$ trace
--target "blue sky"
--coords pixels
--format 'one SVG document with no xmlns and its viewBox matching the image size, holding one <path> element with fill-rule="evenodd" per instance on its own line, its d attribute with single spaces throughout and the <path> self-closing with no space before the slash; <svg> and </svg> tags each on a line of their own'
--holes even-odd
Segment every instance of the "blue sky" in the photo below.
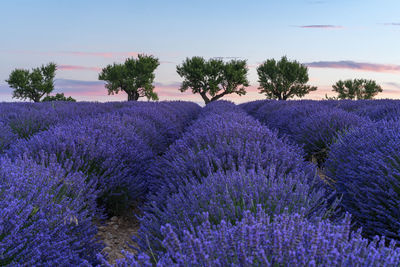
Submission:
<svg viewBox="0 0 400 267">
<path fill-rule="evenodd" d="M 255 99 L 264 99 L 258 92 L 256 66 L 269 58 L 279 58 L 285 55 L 309 66 L 310 84 L 318 86 L 318 90 L 305 97 L 319 100 L 326 94 L 334 96 L 330 86 L 339 79 L 358 78 L 375 79 L 385 90 L 378 97 L 400 98 L 400 54 L 398 50 L 400 43 L 400 2 L 396 1 L 341 0 L 335 1 L 302 0 L 294 1 L 153 1 L 113 1 L 39 0 L 33 1 L 5 0 L 0 2 L 0 101 L 13 101 L 10 89 L 5 81 L 14 68 L 33 68 L 52 61 L 59 65 L 56 77 L 56 92 L 63 92 L 80 100 L 106 101 L 125 100 L 125 94 L 108 96 L 103 84 L 97 80 L 98 72 L 109 63 L 123 62 L 125 58 L 142 53 L 155 55 L 162 62 L 156 71 L 156 89 L 161 99 L 176 99 L 201 101 L 199 96 L 179 92 L 180 77 L 176 73 L 176 65 L 181 63 L 186 57 L 196 56 L 211 57 L 235 57 L 248 60 L 250 85 L 247 96 L 232 96 L 227 98 L 238 103 Z"/>
</svg>

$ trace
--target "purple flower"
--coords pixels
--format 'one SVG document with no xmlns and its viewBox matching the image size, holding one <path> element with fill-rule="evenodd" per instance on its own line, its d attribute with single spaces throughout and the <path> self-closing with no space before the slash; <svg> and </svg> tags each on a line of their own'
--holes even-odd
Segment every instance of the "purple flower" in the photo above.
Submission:
<svg viewBox="0 0 400 267">
<path fill-rule="evenodd" d="M 346 214 L 345 218 L 338 224 L 334 224 L 327 220 L 316 222 L 311 222 L 305 218 L 303 213 L 290 214 L 287 211 L 279 215 L 271 216 L 264 212 L 263 208 L 259 205 L 255 214 L 250 211 L 244 212 L 244 217 L 234 225 L 229 222 L 222 221 L 217 226 L 211 226 L 206 213 L 204 222 L 199 226 L 186 230 L 180 239 L 169 224 L 162 227 L 163 241 L 166 251 L 160 254 L 156 260 L 158 266 L 398 266 L 400 262 L 400 248 L 395 248 L 394 241 L 389 246 L 385 246 L 384 238 L 377 238 L 371 242 L 361 236 L 361 231 L 350 232 L 350 215 Z M 139 262 L 138 256 L 127 254 L 125 261 L 119 262 L 118 266 L 124 266 L 128 263 L 133 266 Z M 151 257 L 140 254 L 140 260 L 145 259 L 148 266 L 151 262 Z"/>
<path fill-rule="evenodd" d="M 393 121 L 389 122 L 381 121 L 376 123 L 369 123 L 351 130 L 337 139 L 331 147 L 325 166 L 327 176 L 335 180 L 338 194 L 343 194 L 342 206 L 351 213 L 357 224 L 363 228 L 363 234 L 372 237 L 376 235 L 382 235 L 400 242 L 400 160 L 399 156 L 400 150 L 400 122 Z"/>
<path fill-rule="evenodd" d="M 80 173 L 71 172 L 67 173 L 56 161 L 54 157 L 42 158 L 42 164 L 37 164 L 34 160 L 24 157 L 13 162 L 7 158 L 0 159 L 0 265 L 23 265 L 29 266 L 46 264 L 47 265 L 77 265 L 86 262 L 97 263 L 96 255 L 102 247 L 95 238 L 97 230 L 91 221 L 99 215 L 96 205 L 96 192 L 94 188 L 95 184 L 85 182 L 85 177 Z"/>
</svg>

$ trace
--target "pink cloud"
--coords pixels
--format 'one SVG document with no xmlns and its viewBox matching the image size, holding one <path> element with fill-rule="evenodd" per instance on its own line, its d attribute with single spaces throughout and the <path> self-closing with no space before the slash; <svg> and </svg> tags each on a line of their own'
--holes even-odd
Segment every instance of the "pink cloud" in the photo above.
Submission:
<svg viewBox="0 0 400 267">
<path fill-rule="evenodd" d="M 181 92 L 179 89 L 182 83 L 178 82 L 174 82 L 172 83 L 167 84 L 159 83 L 155 83 L 155 92 L 160 96 L 176 97 L 189 96 L 193 95 L 191 89 L 189 89 L 185 92 Z M 249 94 L 250 93 L 258 92 L 258 86 L 254 86 L 252 85 L 248 87 L 247 86 L 246 90 Z M 198 98 L 199 97 L 201 96 L 197 94 Z"/>
<path fill-rule="evenodd" d="M 350 69 L 364 71 L 380 72 L 391 73 L 399 73 L 400 71 L 400 65 L 382 64 L 369 63 L 349 61 L 317 61 L 319 62 L 315 62 L 305 63 L 306 66 L 313 68 L 331 68 L 346 69 Z"/>
<path fill-rule="evenodd" d="M 110 58 L 131 57 L 136 57 L 141 53 L 132 51 L 124 52 L 101 52 L 79 51 L 52 51 L 48 52 L 38 51 L 33 51 L 25 50 L 23 51 L 19 50 L 16 50 L 12 51 L 7 51 L 7 53 L 26 54 L 52 55 L 50 56 L 59 55 L 68 55 L 82 57 L 97 57 Z"/>
<path fill-rule="evenodd" d="M 340 29 L 345 27 L 338 25 L 326 25 L 317 24 L 313 25 L 306 25 L 294 26 L 300 28 L 305 28 L 310 29 L 308 28 L 319 29 Z"/>
<path fill-rule="evenodd" d="M 74 65 L 58 65 L 58 67 L 57 68 L 61 70 L 68 70 L 66 71 L 75 70 L 81 70 L 94 71 L 98 72 L 102 70 L 101 68 L 97 67 L 90 67 Z"/>
<path fill-rule="evenodd" d="M 249 64 L 246 66 L 250 69 L 255 69 L 260 65 L 263 63 L 256 63 L 254 64 Z"/>
<path fill-rule="evenodd" d="M 179 82 L 175 82 L 167 84 L 157 82 L 155 83 L 154 84 L 155 88 L 154 90 L 161 98 L 161 96 L 166 97 L 175 97 L 188 96 L 192 93 L 191 92 L 190 90 L 184 92 L 180 92 L 179 87 L 180 89 L 181 83 Z"/>
<path fill-rule="evenodd" d="M 91 52 L 73 51 L 63 51 L 59 52 L 56 52 L 56 53 L 73 55 L 76 56 L 87 56 L 102 57 L 106 58 L 125 57 L 136 57 L 141 53 L 135 52 Z"/>
</svg>

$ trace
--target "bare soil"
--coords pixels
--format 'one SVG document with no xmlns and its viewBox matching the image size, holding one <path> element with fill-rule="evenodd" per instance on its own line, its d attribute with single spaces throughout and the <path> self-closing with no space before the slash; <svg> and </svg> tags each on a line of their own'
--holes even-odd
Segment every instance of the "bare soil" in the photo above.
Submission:
<svg viewBox="0 0 400 267">
<path fill-rule="evenodd" d="M 97 237 L 105 243 L 105 247 L 102 251 L 104 255 L 107 255 L 107 259 L 110 264 L 115 264 L 117 259 L 121 259 L 125 256 L 120 252 L 123 250 L 128 251 L 135 254 L 137 252 L 129 246 L 136 246 L 136 244 L 132 241 L 131 237 L 137 234 L 139 227 L 139 222 L 135 216 L 134 210 L 133 209 L 130 216 L 114 216 L 106 220 L 105 223 L 98 226 L 98 232 Z"/>
</svg>

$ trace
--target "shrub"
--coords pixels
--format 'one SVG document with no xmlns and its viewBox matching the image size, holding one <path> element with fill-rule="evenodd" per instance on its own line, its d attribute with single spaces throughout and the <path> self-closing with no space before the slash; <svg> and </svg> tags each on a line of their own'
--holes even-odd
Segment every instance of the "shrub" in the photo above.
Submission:
<svg viewBox="0 0 400 267">
<path fill-rule="evenodd" d="M 70 96 L 68 97 L 65 96 L 64 93 L 57 93 L 56 95 L 50 96 L 49 95 L 43 98 L 42 100 L 43 102 L 52 101 L 63 101 L 76 102 L 76 100 Z"/>
<path fill-rule="evenodd" d="M 64 266 L 79 265 L 83 263 L 97 263 L 96 255 L 103 247 L 95 240 L 96 227 L 91 223 L 97 213 L 95 199 L 96 192 L 93 183 L 85 183 L 85 177 L 80 173 L 66 171 L 56 162 L 55 158 L 42 158 L 40 165 L 26 157 L 22 157 L 13 162 L 7 158 L 0 159 L 0 265 L 11 265 L 31 266 L 46 265 L 51 266 L 60 265 Z"/>
<path fill-rule="evenodd" d="M 255 101 L 254 101 L 243 103 L 239 105 L 237 105 L 249 114 L 249 115 L 254 116 L 256 113 L 257 115 L 257 110 L 265 104 L 269 102 L 273 102 L 270 100 L 257 100 Z"/>
<path fill-rule="evenodd" d="M 400 117 L 400 104 L 399 102 L 395 102 L 392 100 L 378 100 L 380 101 L 376 101 L 369 103 L 371 105 L 365 105 L 359 108 L 355 113 L 360 115 L 361 116 L 367 117 L 374 121 L 385 120 L 398 120 Z"/>
<path fill-rule="evenodd" d="M 110 110 L 108 104 L 92 103 L 76 103 L 56 102 L 48 103 L 0 103 L 0 121 L 12 129 L 12 132 L 15 136 L 15 138 L 23 138 L 27 139 L 31 136 L 38 132 L 46 130 L 54 125 L 64 123 L 69 120 L 73 120 L 106 112 Z"/>
<path fill-rule="evenodd" d="M 177 185 L 184 184 L 186 180 L 194 179 L 198 180 L 220 170 L 226 171 L 231 170 L 238 170 L 241 166 L 250 169 L 258 169 L 275 162 L 277 170 L 284 169 L 286 174 L 301 165 L 306 168 L 302 161 L 302 149 L 287 144 L 268 129 L 250 117 L 242 113 L 227 112 L 220 115 L 214 114 L 197 120 L 184 134 L 181 139 L 176 141 L 150 171 L 148 177 L 152 178 L 150 182 L 150 191 L 157 193 L 155 198 L 157 203 L 161 203 L 165 200 L 165 196 L 176 191 Z"/>
<path fill-rule="evenodd" d="M 237 106 L 232 102 L 231 101 L 221 100 L 217 100 L 219 101 L 214 101 L 208 104 L 204 107 L 199 115 L 199 119 L 205 118 L 209 116 L 209 115 L 216 114 L 222 115 L 226 113 L 239 113 L 245 116 L 245 112 L 244 112 Z"/>
<path fill-rule="evenodd" d="M 214 107 L 212 103 L 205 107 L 206 115 L 200 114 L 199 118 L 185 133 L 182 138 L 176 141 L 150 171 L 148 177 L 152 178 L 150 186 L 149 204 L 144 207 L 145 214 L 142 220 L 139 245 L 145 249 L 149 246 L 145 242 L 157 243 L 157 239 L 147 240 L 148 236 L 159 235 L 159 227 L 169 215 L 162 216 L 164 210 L 167 214 L 171 209 L 165 206 L 170 196 L 178 192 L 181 188 L 194 181 L 202 183 L 205 178 L 215 173 L 227 173 L 240 170 L 244 172 L 248 170 L 260 171 L 267 169 L 278 176 L 291 177 L 303 173 L 302 182 L 312 184 L 315 180 L 316 170 L 314 165 L 303 161 L 302 149 L 292 146 L 255 120 L 233 106 L 217 102 Z M 212 113 L 222 109 L 226 111 L 221 115 Z M 155 220 L 154 216 L 161 216 Z M 227 108 L 233 110 L 228 112 Z"/>
<path fill-rule="evenodd" d="M 0 121 L 0 153 L 4 152 L 2 151 L 8 149 L 9 145 L 15 140 L 17 139 L 17 136 L 13 133 L 11 128 L 7 125 Z"/>
<path fill-rule="evenodd" d="M 336 101 L 331 101 L 336 103 L 336 107 L 344 110 L 348 112 L 355 112 L 361 108 L 365 106 L 369 103 L 373 103 L 377 101 L 375 100 L 356 100 L 358 101 L 352 100 L 334 100 Z"/>
<path fill-rule="evenodd" d="M 340 224 L 336 225 L 326 220 L 316 223 L 308 222 L 302 213 L 298 214 L 285 213 L 275 216 L 268 216 L 259 205 L 255 216 L 249 211 L 245 212 L 243 219 L 235 225 L 224 221 L 214 227 L 205 213 L 203 225 L 196 227 L 192 227 L 184 232 L 184 236 L 180 238 L 169 224 L 161 228 L 164 236 L 163 242 L 166 252 L 159 255 L 151 255 L 157 262 L 157 266 L 397 266 L 400 262 L 400 249 L 395 247 L 394 241 L 386 248 L 385 239 L 377 237 L 371 242 L 361 237 L 361 231 L 350 232 L 350 217 L 348 213 Z M 138 257 L 126 252 L 126 259 L 117 262 L 117 266 L 151 266 L 151 258 L 145 254 L 140 254 Z"/>
<path fill-rule="evenodd" d="M 281 103 L 285 101 L 272 101 L 258 109 L 257 113 L 255 117 L 268 127 L 272 129 L 278 130 L 280 136 L 287 135 L 292 138 L 296 134 L 297 130 L 307 117 L 315 113 L 320 112 L 324 112 L 327 108 L 318 102 L 314 101 L 292 101 L 285 103 Z"/>
<path fill-rule="evenodd" d="M 315 159 L 320 166 L 326 158 L 330 145 L 337 136 L 337 135 L 347 131 L 351 128 L 363 125 L 368 122 L 368 120 L 356 115 L 340 109 L 329 108 L 325 110 L 311 114 L 303 120 L 299 127 L 293 130 L 293 138 L 298 144 L 302 146 L 307 156 L 307 159 Z"/>
<path fill-rule="evenodd" d="M 343 194 L 343 199 L 342 204 L 345 209 L 352 214 L 355 220 L 363 229 L 364 234 L 371 237 L 375 235 L 382 235 L 400 241 L 400 166 L 400 122 L 390 122 L 382 121 L 374 124 L 370 123 L 354 129 L 343 135 L 331 146 L 331 150 L 325 165 L 327 175 L 336 181 L 337 194 Z"/>
<path fill-rule="evenodd" d="M 108 211 L 112 213 L 122 211 L 134 200 L 139 200 L 147 193 L 147 186 L 144 176 L 144 172 L 149 167 L 154 156 L 150 149 L 135 132 L 138 127 L 129 124 L 125 125 L 119 116 L 105 115 L 99 117 L 77 120 L 70 124 L 55 126 L 48 130 L 37 134 L 28 140 L 18 140 L 7 152 L 11 157 L 15 157 L 22 153 L 26 153 L 39 161 L 38 155 L 40 151 L 56 155 L 58 161 L 65 167 L 67 160 L 71 162 L 73 171 L 81 171 L 88 176 L 88 180 L 98 180 L 101 191 L 101 202 L 106 204 Z"/>
<path fill-rule="evenodd" d="M 325 191 L 322 187 L 321 180 L 315 175 L 301 171 L 296 171 L 286 174 L 287 169 L 279 168 L 272 163 L 263 170 L 256 171 L 252 170 L 227 171 L 229 172 L 220 171 L 202 179 L 201 182 L 194 180 L 179 188 L 178 192 L 168 197 L 162 206 L 155 206 L 141 218 L 141 227 L 139 233 L 142 240 L 139 244 L 145 249 L 161 248 L 162 235 L 160 230 L 162 225 L 169 223 L 178 236 L 183 236 L 183 229 L 202 224 L 202 212 L 208 212 L 210 224 L 219 224 L 222 220 L 229 221 L 233 224 L 242 219 L 245 210 L 250 210 L 255 213 L 258 204 L 269 214 L 281 214 L 286 207 L 291 212 L 299 212 L 303 207 L 308 218 L 314 218 L 322 216 L 329 216 L 325 195 Z"/>
<path fill-rule="evenodd" d="M 171 102 L 169 103 L 141 103 L 141 105 L 135 105 L 121 109 L 117 113 L 121 115 L 140 117 L 142 120 L 149 121 L 154 124 L 158 132 L 163 136 L 163 140 L 166 146 L 168 146 L 181 136 L 182 133 L 188 125 L 198 114 L 200 107 L 194 104 L 190 105 L 184 102 L 180 103 Z M 181 108 L 178 107 L 172 108 L 176 104 L 180 104 Z M 163 147 L 160 153 L 165 151 L 166 147 Z"/>
</svg>

